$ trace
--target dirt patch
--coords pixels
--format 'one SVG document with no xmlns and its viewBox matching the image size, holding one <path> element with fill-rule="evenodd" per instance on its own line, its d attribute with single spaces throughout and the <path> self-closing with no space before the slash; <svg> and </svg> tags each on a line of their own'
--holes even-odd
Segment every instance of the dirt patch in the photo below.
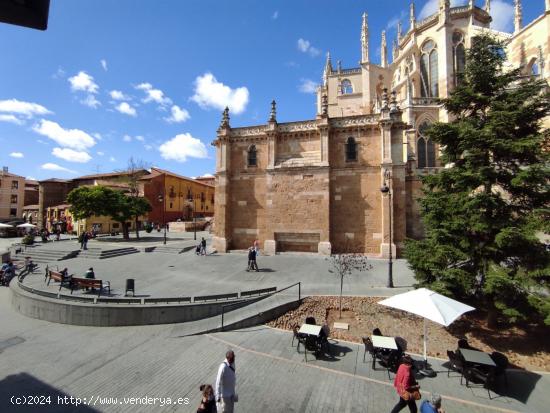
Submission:
<svg viewBox="0 0 550 413">
<path fill-rule="evenodd" d="M 388 308 L 376 303 L 383 298 L 377 297 L 343 297 L 342 319 L 339 319 L 339 297 L 306 297 L 299 308 L 283 315 L 267 324 L 271 326 L 291 330 L 293 326 L 302 324 L 307 316 L 313 316 L 318 324 L 327 323 L 330 329 L 330 336 L 337 339 L 361 343 L 361 337 L 370 335 L 374 328 L 379 328 L 384 335 L 402 337 L 407 341 L 407 352 L 421 354 L 423 350 L 423 319 L 408 313 Z M 428 355 L 446 359 L 446 350 L 456 350 L 458 338 L 466 337 L 472 346 L 486 352 L 498 351 L 505 354 L 513 366 L 530 370 L 550 371 L 550 328 L 537 326 L 502 326 L 496 330 L 489 329 L 484 320 L 484 314 L 476 311 L 463 316 L 447 328 L 432 322 L 427 322 Z M 349 323 L 349 330 L 333 329 L 334 321 Z"/>
</svg>

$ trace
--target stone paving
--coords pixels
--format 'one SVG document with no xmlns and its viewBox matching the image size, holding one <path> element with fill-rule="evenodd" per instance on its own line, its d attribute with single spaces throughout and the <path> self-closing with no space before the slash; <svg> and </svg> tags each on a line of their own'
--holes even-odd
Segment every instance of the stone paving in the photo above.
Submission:
<svg viewBox="0 0 550 413">
<path fill-rule="evenodd" d="M 175 254 L 156 252 L 144 252 L 102 260 L 78 258 L 53 262 L 49 265 L 60 269 L 67 267 L 70 272 L 82 276 L 89 267 L 93 267 L 97 278 L 110 281 L 114 297 L 124 294 L 125 279 L 130 278 L 136 279 L 136 294 L 144 296 L 165 297 L 225 293 L 252 289 L 274 287 L 282 288 L 300 281 L 303 295 L 333 295 L 339 293 L 339 279 L 328 271 L 328 263 L 325 257 L 311 254 L 290 254 L 258 257 L 259 272 L 246 272 L 247 257 L 244 253 L 212 254 L 205 256 L 196 256 L 192 250 L 181 254 Z M 344 281 L 344 295 L 368 295 L 385 296 L 410 289 L 414 282 L 412 271 L 407 266 L 405 260 L 399 259 L 394 262 L 394 283 L 397 288 L 389 290 L 385 287 L 387 280 L 387 260 L 371 259 L 372 271 L 353 274 Z M 94 240 L 89 243 L 89 248 L 117 248 L 129 246 L 143 247 L 159 245 L 157 233 L 149 238 L 145 236 L 141 242 L 122 243 L 117 241 Z M 58 288 L 53 285 L 46 287 L 43 281 L 43 268 L 34 275 L 26 278 L 25 283 L 33 288 L 50 290 L 57 293 Z M 174 248 L 193 245 L 192 234 L 172 234 L 167 245 Z M 51 244 L 41 248 L 68 250 L 78 248 L 76 241 L 65 241 Z M 203 236 L 209 240 L 209 233 L 197 233 L 198 241 Z"/>
<path fill-rule="evenodd" d="M 303 353 L 299 354 L 291 344 L 291 333 L 260 326 L 239 331 L 200 336 L 182 337 L 177 335 L 178 325 L 105 328 L 96 328 L 62 325 L 27 318 L 14 311 L 9 304 L 9 289 L 1 288 L 0 296 L 0 412 L 195 412 L 200 398 L 198 388 L 201 383 L 213 383 L 218 366 L 227 348 L 234 348 L 237 358 L 238 391 L 240 398 L 236 412 L 266 413 L 277 412 L 389 412 L 397 399 L 386 372 L 380 369 L 372 371 L 369 361 L 363 363 L 363 349 L 356 344 L 333 342 L 333 357 L 305 362 Z M 509 371 L 511 396 L 499 396 L 489 400 L 485 389 L 469 389 L 459 384 L 459 378 L 451 375 L 450 379 L 438 360 L 430 360 L 439 373 L 436 379 L 420 380 L 424 396 L 435 390 L 444 395 L 444 405 L 448 413 L 469 412 L 523 412 L 544 413 L 550 402 L 550 376 Z M 51 395 L 51 405 L 15 406 L 9 401 L 12 395 L 25 396 Z M 96 406 L 78 406 L 58 403 L 66 400 L 70 402 L 70 396 L 90 402 Z M 174 401 L 180 397 L 189 399 L 189 405 L 161 405 L 168 397 Z M 143 397 L 159 398 L 154 405 Z"/>
</svg>

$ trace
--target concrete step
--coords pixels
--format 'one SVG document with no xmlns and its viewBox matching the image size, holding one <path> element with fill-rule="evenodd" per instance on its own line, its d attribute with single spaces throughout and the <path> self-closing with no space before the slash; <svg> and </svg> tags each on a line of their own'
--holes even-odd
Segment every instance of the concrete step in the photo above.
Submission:
<svg viewBox="0 0 550 413">
<path fill-rule="evenodd" d="M 90 249 L 81 251 L 79 255 L 80 258 L 97 259 L 104 259 L 122 256 L 130 254 L 138 253 L 141 251 L 133 247 L 128 247 L 124 248 L 120 248 L 105 250 L 96 248 L 94 249 Z"/>
</svg>

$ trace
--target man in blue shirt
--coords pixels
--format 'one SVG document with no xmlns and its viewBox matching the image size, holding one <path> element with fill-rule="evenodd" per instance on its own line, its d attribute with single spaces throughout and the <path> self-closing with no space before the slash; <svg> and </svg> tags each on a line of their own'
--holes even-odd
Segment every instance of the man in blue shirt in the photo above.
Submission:
<svg viewBox="0 0 550 413">
<path fill-rule="evenodd" d="M 422 403 L 420 407 L 420 413 L 444 413 L 444 411 L 441 407 L 441 397 L 437 394 L 432 394 L 431 401 L 425 400 Z"/>
</svg>

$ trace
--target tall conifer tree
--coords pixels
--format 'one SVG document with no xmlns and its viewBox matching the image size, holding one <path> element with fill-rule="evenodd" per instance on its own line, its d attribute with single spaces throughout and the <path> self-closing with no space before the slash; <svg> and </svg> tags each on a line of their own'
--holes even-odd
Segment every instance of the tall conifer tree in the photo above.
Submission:
<svg viewBox="0 0 550 413">
<path fill-rule="evenodd" d="M 467 64 L 459 85 L 449 98 L 442 102 L 453 120 L 449 123 L 435 123 L 426 134 L 441 147 L 441 162 L 448 166 L 437 174 L 422 177 L 424 195 L 420 201 L 422 217 L 426 228 L 426 238 L 419 241 L 407 241 L 406 254 L 418 282 L 423 285 L 459 298 L 475 300 L 476 306 L 488 310 L 488 323 L 494 327 L 500 313 L 513 321 L 541 316 L 545 323 L 550 325 L 550 245 L 542 239 L 550 233 L 550 152 L 549 130 L 542 127 L 550 114 L 550 95 L 545 81 L 525 75 L 524 68 L 510 70 L 505 66 L 504 45 L 486 34 L 473 39 L 472 46 L 467 55 Z"/>
</svg>

